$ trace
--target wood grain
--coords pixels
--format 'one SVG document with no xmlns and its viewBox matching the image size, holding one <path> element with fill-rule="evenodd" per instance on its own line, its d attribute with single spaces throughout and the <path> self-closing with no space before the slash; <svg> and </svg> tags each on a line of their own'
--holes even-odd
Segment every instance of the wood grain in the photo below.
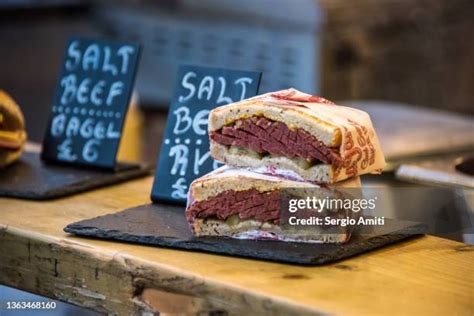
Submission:
<svg viewBox="0 0 474 316">
<path fill-rule="evenodd" d="M 67 224 L 82 219 L 105 214 L 148 202 L 152 178 L 150 177 L 58 200 L 43 202 L 29 202 L 11 199 L 0 199 L 0 283 L 62 300 L 104 312 L 112 312 L 122 315 L 135 314 L 146 311 L 176 312 L 176 306 L 180 306 L 182 313 L 194 312 L 225 311 L 232 315 L 245 313 L 298 315 L 327 313 L 344 314 L 411 314 L 422 315 L 443 314 L 472 315 L 474 311 L 474 247 L 430 236 L 404 242 L 344 261 L 319 267 L 304 267 L 136 245 L 77 238 L 66 234 L 61 230 Z"/>
</svg>

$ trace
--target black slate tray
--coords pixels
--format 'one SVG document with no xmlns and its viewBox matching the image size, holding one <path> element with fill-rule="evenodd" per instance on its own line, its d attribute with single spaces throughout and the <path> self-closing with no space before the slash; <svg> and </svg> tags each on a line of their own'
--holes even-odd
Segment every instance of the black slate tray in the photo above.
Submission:
<svg viewBox="0 0 474 316">
<path fill-rule="evenodd" d="M 42 161 L 39 154 L 34 152 L 25 152 L 19 161 L 5 169 L 0 171 L 0 196 L 37 200 L 42 200 L 56 198 L 78 193 L 84 191 L 107 185 L 115 184 L 127 180 L 150 174 L 151 167 L 137 164 L 120 164 L 116 171 L 109 171 L 97 169 L 93 169 L 89 167 L 74 167 L 48 164 Z"/>
<path fill-rule="evenodd" d="M 190 231 L 184 215 L 184 207 L 161 204 L 149 204 L 132 208 L 116 213 L 85 220 L 70 224 L 64 228 L 65 232 L 88 237 L 121 241 L 180 249 L 191 250 L 288 263 L 306 265 L 319 265 L 343 259 L 414 236 L 424 234 L 424 225 L 412 222 L 385 219 L 385 225 L 369 234 L 355 234 L 348 243 L 342 245 L 330 244 L 293 243 L 277 241 L 270 241 L 240 240 L 228 238 L 208 237 L 195 238 Z"/>
</svg>

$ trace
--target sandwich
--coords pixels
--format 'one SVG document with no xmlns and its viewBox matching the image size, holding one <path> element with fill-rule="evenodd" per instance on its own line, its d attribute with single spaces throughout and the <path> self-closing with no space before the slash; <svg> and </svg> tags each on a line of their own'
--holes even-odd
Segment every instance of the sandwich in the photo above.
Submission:
<svg viewBox="0 0 474 316">
<path fill-rule="evenodd" d="M 331 219 L 356 217 L 356 213 L 346 209 L 301 209 L 302 213 L 289 213 L 288 208 L 288 199 L 299 198 L 304 199 L 309 196 L 322 199 L 327 196 L 338 197 L 349 196 L 344 190 L 354 189 L 360 192 L 360 180 L 358 176 L 334 185 L 324 186 L 304 181 L 299 175 L 294 172 L 276 169 L 271 173 L 264 173 L 260 170 L 223 166 L 191 182 L 186 210 L 186 218 L 195 236 L 220 236 L 244 239 L 265 239 L 297 242 L 342 243 L 348 241 L 353 227 L 341 225 L 317 225 L 313 222 L 306 226 L 298 224 L 294 226 L 296 220 L 291 221 L 290 217 L 309 219 L 331 217 Z"/>
<path fill-rule="evenodd" d="M 4 168 L 18 160 L 22 153 L 27 137 L 25 129 L 25 124 L 23 115 L 20 109 L 13 99 L 8 94 L 2 90 L 0 90 L 0 168 Z"/>
<path fill-rule="evenodd" d="M 294 89 L 289 89 L 258 96 L 238 102 L 218 107 L 210 112 L 208 129 L 210 140 L 210 152 L 214 159 L 231 166 L 256 168 L 265 167 L 289 170 L 298 173 L 304 180 L 320 183 L 334 183 L 351 177 L 369 173 L 381 173 L 385 165 L 385 160 L 376 134 L 369 116 L 366 112 L 353 108 L 337 105 L 325 99 L 300 92 Z"/>
</svg>

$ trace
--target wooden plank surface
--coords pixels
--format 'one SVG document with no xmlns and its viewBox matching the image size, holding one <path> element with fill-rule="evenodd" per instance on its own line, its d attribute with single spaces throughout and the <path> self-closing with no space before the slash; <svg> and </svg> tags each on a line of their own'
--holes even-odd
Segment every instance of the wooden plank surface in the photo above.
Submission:
<svg viewBox="0 0 474 316">
<path fill-rule="evenodd" d="M 61 229 L 68 223 L 148 202 L 152 179 L 150 177 L 58 200 L 43 202 L 30 202 L 12 199 L 0 199 L 0 283 L 62 300 L 104 312 L 114 312 L 125 315 L 145 310 L 167 312 L 225 311 L 236 314 L 252 311 L 259 314 L 275 314 L 296 315 L 330 313 L 341 314 L 410 314 L 414 315 L 439 314 L 473 315 L 474 311 L 474 247 L 460 243 L 430 236 L 410 240 L 341 262 L 319 267 L 303 267 L 152 247 L 79 238 L 65 234 Z"/>
</svg>

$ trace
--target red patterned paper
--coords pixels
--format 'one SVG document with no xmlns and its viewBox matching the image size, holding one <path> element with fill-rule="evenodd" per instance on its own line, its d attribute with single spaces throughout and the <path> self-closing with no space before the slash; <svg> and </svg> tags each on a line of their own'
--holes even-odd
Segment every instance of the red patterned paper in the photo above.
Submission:
<svg viewBox="0 0 474 316">
<path fill-rule="evenodd" d="M 325 99 L 321 97 L 304 93 L 294 89 L 288 89 L 286 90 L 282 90 L 277 92 L 271 93 L 271 96 L 278 99 L 293 101 L 302 102 L 310 102 L 319 103 L 330 104 L 334 104 L 332 101 Z"/>
</svg>

